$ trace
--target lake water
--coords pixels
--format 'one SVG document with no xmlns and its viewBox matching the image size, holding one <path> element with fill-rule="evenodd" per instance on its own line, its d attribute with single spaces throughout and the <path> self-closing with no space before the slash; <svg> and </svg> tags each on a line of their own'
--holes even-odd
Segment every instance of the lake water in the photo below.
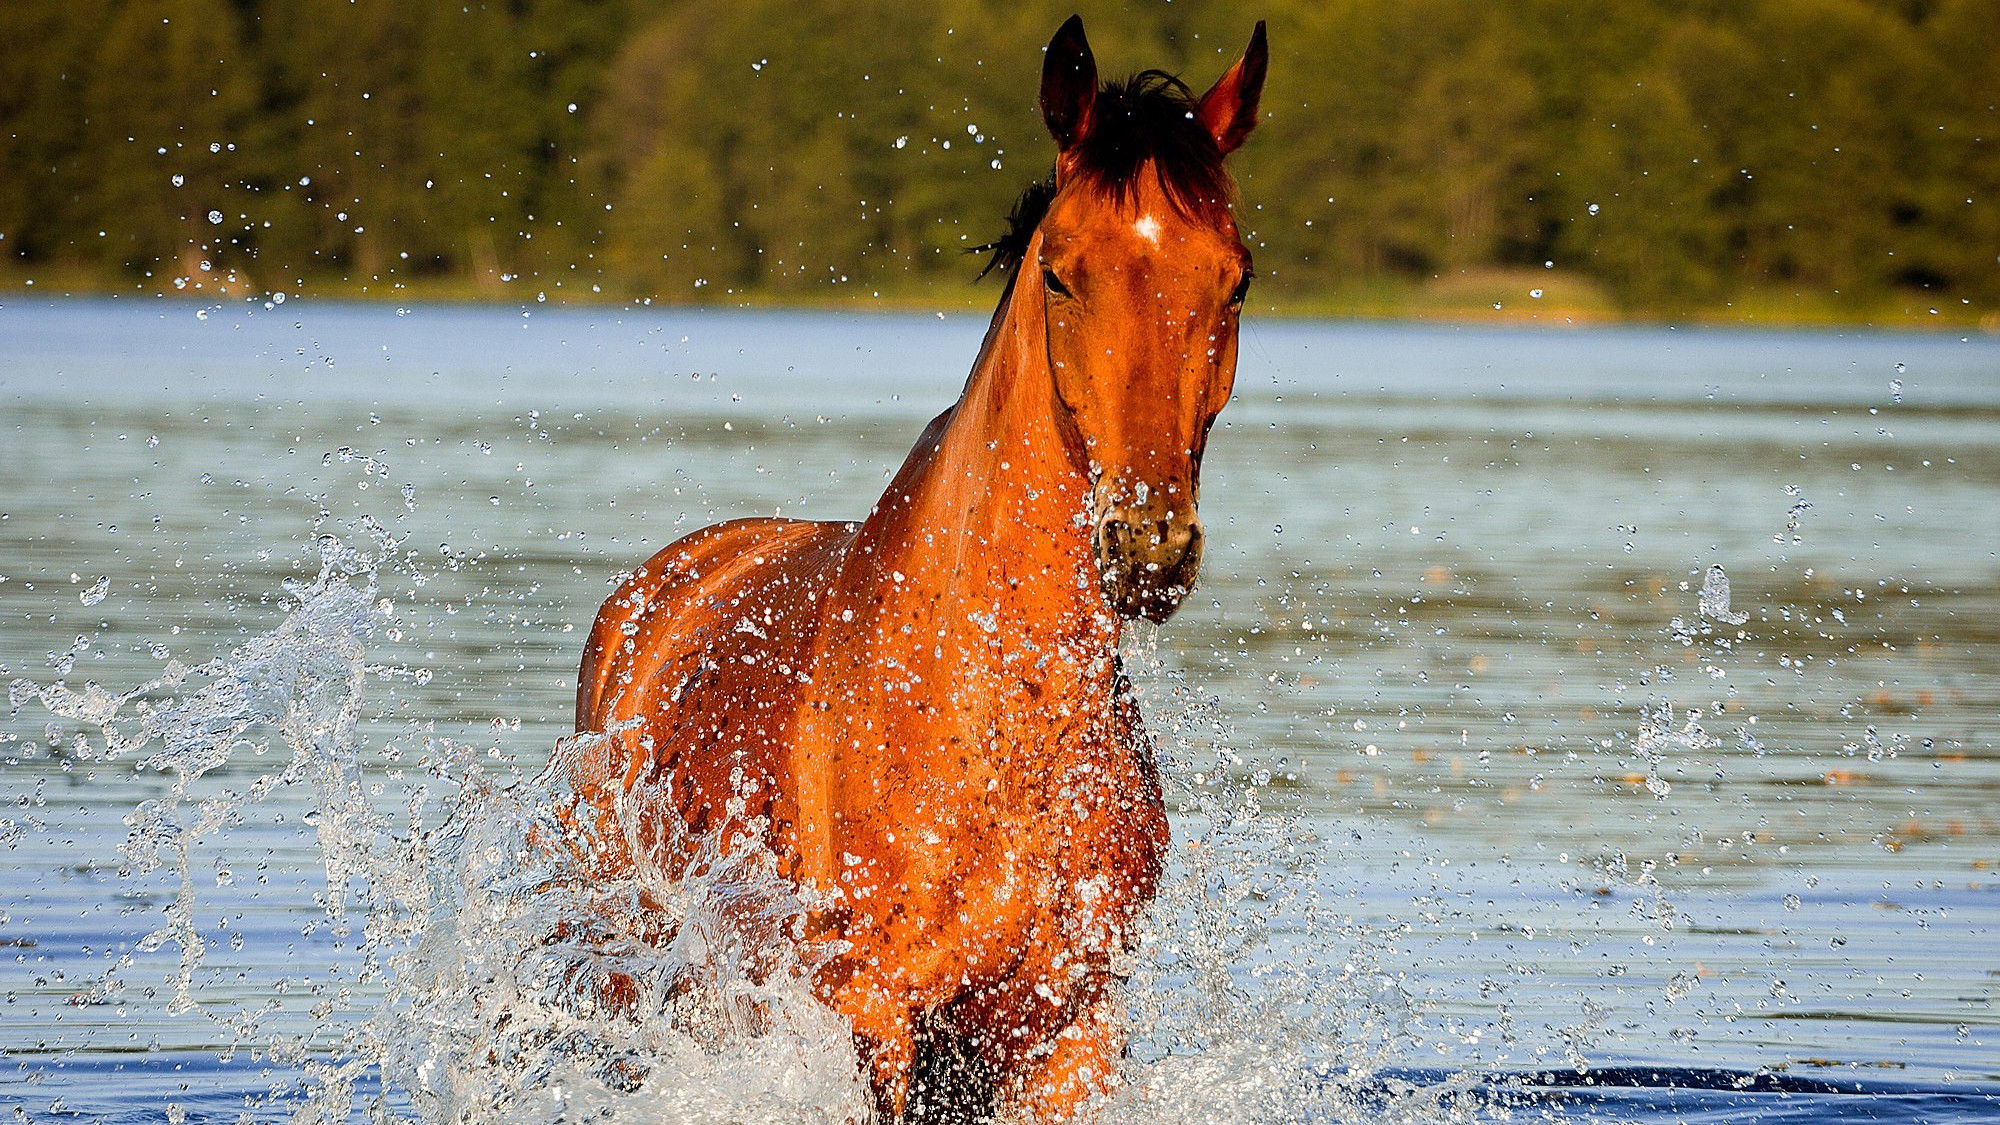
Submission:
<svg viewBox="0 0 2000 1125">
<path fill-rule="evenodd" d="M 1203 480 L 1210 550 L 1200 589 L 1171 623 L 1130 646 L 1152 724 L 1167 741 L 1177 867 L 1133 988 L 1134 1084 L 1113 1120 L 1990 1121 L 2000 1117 L 2000 337 L 1668 328 L 1548 329 L 1262 322 L 1246 325 L 1236 397 L 1214 436 Z M 31 1120 L 359 1119 L 390 1074 L 381 1113 L 414 1109 L 409 1085 L 451 1073 L 468 1105 L 505 1103 L 512 1119 L 838 1120 L 852 1103 L 837 1036 L 786 997 L 793 1038 L 753 1035 L 670 1057 L 641 1101 L 462 1093 L 483 1015 L 439 1006 L 435 948 L 411 960 L 412 935 L 479 937 L 480 922 L 424 920 L 443 846 L 440 824 L 482 801 L 489 828 L 506 801 L 466 779 L 496 784 L 534 773 L 567 727 L 584 630 L 610 579 L 698 525 L 746 513 L 849 519 L 864 514 L 924 421 L 953 401 L 985 325 L 983 317 L 15 300 L 0 305 L 0 676 L 16 684 L 0 729 L 0 1104 Z M 118 743 L 177 702 L 220 732 L 214 761 Z M 391 859 L 397 841 L 427 839 L 441 850 Z"/>
</svg>

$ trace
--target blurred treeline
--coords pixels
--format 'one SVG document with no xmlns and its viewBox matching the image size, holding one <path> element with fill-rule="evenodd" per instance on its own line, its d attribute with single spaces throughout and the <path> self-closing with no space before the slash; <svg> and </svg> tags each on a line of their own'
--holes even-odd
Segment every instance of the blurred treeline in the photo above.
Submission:
<svg viewBox="0 0 2000 1125">
<path fill-rule="evenodd" d="M 1052 157 L 1034 103 L 1042 44 L 1079 4 L 1104 72 L 1160 65 L 1204 89 L 1267 18 L 1274 52 L 1262 131 L 1235 160 L 1265 295 L 1311 307 L 1376 287 L 1551 264 L 1643 314 L 1713 309 L 1752 293 L 1803 292 L 1869 309 L 1906 301 L 1988 316 L 2000 294 L 2000 0 L 1285 0 L 1127 4 L 750 0 L 27 0 L 0 10 L 0 282 L 42 277 L 73 287 L 222 287 L 229 272 L 253 291 L 584 294 L 676 300 L 833 298 L 856 291 L 908 297 L 964 280 L 977 266 L 959 252 L 992 236 L 1013 197 Z"/>
</svg>

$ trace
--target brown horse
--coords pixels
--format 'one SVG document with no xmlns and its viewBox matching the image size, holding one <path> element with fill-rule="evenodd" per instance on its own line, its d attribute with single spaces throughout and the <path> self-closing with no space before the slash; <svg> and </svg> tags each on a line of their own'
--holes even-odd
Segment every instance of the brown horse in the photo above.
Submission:
<svg viewBox="0 0 2000 1125">
<path fill-rule="evenodd" d="M 1159 875 L 1168 831 L 1151 746 L 1116 660 L 1123 618 L 1167 619 L 1191 587 L 1203 550 L 1195 495 L 1207 432 L 1232 391 L 1239 312 L 1252 271 L 1231 215 L 1232 185 L 1221 162 L 1253 129 L 1268 56 L 1261 22 L 1244 56 L 1201 98 L 1157 71 L 1101 87 L 1080 20 L 1071 18 L 1048 45 L 1039 104 L 1059 149 L 1052 181 L 1025 195 L 996 259 L 1013 272 L 960 401 L 931 423 L 867 519 L 857 524 L 747 518 L 701 530 L 651 557 L 600 609 L 581 665 L 577 729 L 610 735 L 558 769 L 584 801 L 571 823 L 596 841 L 620 838 L 591 819 L 636 823 L 637 839 L 593 855 L 600 872 L 629 871 L 634 848 L 670 853 L 700 834 L 756 839 L 819 902 L 812 926 L 846 944 L 812 983 L 852 1025 L 884 1118 L 989 1113 L 1059 1121 L 1114 1084 L 1125 1040 L 1113 997 Z"/>
</svg>

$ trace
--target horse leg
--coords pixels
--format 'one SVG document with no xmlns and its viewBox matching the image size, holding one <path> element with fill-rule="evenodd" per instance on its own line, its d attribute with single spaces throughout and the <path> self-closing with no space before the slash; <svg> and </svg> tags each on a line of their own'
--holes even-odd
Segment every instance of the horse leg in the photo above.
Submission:
<svg viewBox="0 0 2000 1125">
<path fill-rule="evenodd" d="M 877 1120 L 884 1125 L 969 1125 L 992 1120 L 997 1098 L 993 1072 L 972 1042 L 951 1026 L 949 1019 L 934 1015 L 920 1020 L 906 1009 L 899 1011 L 883 1003 L 850 1017 L 876 1100 Z"/>
<path fill-rule="evenodd" d="M 875 1097 L 878 1121 L 887 1124 L 902 1121 L 916 1054 L 915 1030 L 910 1012 L 880 1001 L 856 1010 L 847 1010 L 836 1001 L 836 1006 L 847 1014 Z"/>
<path fill-rule="evenodd" d="M 976 1044 L 956 1027 L 948 1011 L 934 1012 L 916 1025 L 914 1056 L 904 1112 L 906 1122 L 915 1125 L 972 1125 L 993 1120 L 997 1101 L 993 1069 L 981 1055 Z"/>
<path fill-rule="evenodd" d="M 1118 1063 L 1124 1052 L 1127 1037 L 1116 1014 L 1114 999 L 1100 993 L 1073 1022 L 1056 1034 L 1048 1051 L 1021 1061 L 1002 1083 L 1000 1100 L 1015 1117 L 1048 1125 L 1068 1121 L 1092 1098 L 1111 1092 L 1119 1084 Z"/>
</svg>

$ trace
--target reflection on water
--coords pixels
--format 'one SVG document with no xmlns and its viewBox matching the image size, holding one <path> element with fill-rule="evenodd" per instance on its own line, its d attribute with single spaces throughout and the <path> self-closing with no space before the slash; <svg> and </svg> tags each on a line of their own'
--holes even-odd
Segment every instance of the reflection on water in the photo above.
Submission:
<svg viewBox="0 0 2000 1125">
<path fill-rule="evenodd" d="M 1639 331 L 1548 333 L 1283 324 L 1248 328 L 1237 399 L 1210 448 L 1203 509 L 1214 541 L 1200 591 L 1174 623 L 1134 640 L 1150 713 L 1173 745 L 1181 864 L 1133 988 L 1140 1054 L 1129 1114 L 1430 1118 L 1498 1112 L 1479 1076 L 1640 1062 L 1839 1080 L 1997 1081 L 1994 928 L 2000 917 L 2000 536 L 2000 341 L 1918 336 Z M 983 325 L 969 319 L 352 308 L 221 309 L 115 303 L 1 308 L 0 663 L 19 686 L 0 750 L 7 879 L 3 1100 L 42 1115 L 54 1100 L 155 1118 L 182 1067 L 191 1115 L 223 1112 L 203 1088 L 295 1101 L 302 1058 L 325 1058 L 395 986 L 364 926 L 384 891 L 321 865 L 331 806 L 305 778 L 239 810 L 222 798 L 290 768 L 286 738 L 246 725 L 176 798 L 174 771 L 106 744 L 99 720 L 116 695 L 165 678 L 122 714 L 215 682 L 200 666 L 283 632 L 321 572 L 320 534 L 395 548 L 348 636 L 360 683 L 347 788 L 385 850 L 439 829 L 458 800 L 426 748 L 453 746 L 458 777 L 532 775 L 566 728 L 581 630 L 616 572 L 687 529 L 740 513 L 851 517 L 870 504 L 924 419 L 951 401 Z M 1530 1099 L 1537 1112 L 1666 1121 L 1713 1110 L 1566 1096 Z M 182 829 L 155 833 L 159 871 L 125 845 L 128 813 L 172 807 Z M 173 1011 L 181 974 L 207 1015 Z M 55 683 L 71 692 L 66 716 L 40 701 Z M 99 1060 L 152 1049 L 159 1068 Z M 1901 1119 L 1952 1119 L 1937 1101 Z M 353 929 L 328 911 L 347 895 Z"/>
</svg>

